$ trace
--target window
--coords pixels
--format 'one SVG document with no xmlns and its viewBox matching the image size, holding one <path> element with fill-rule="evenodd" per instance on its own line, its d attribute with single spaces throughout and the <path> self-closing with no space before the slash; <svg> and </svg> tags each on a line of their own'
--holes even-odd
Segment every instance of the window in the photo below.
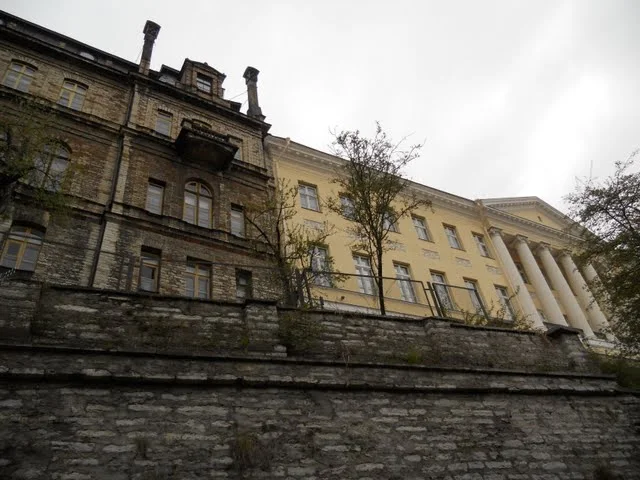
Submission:
<svg viewBox="0 0 640 480">
<path fill-rule="evenodd" d="M 515 316 L 510 302 L 510 297 L 506 287 L 496 285 L 495 288 L 501 307 L 504 312 L 503 318 L 508 320 L 512 320 Z"/>
<path fill-rule="evenodd" d="M 206 263 L 200 263 L 195 260 L 188 260 L 185 275 L 186 296 L 196 298 L 208 299 L 210 296 L 210 289 L 211 267 Z"/>
<path fill-rule="evenodd" d="M 320 272 L 325 272 L 329 270 L 328 261 L 328 252 L 326 248 L 318 246 L 314 246 L 311 250 L 311 270 L 313 274 L 313 281 L 317 286 L 330 287 L 331 285 L 331 279 L 329 273 L 317 273 Z"/>
<path fill-rule="evenodd" d="M 307 209 L 319 211 L 319 205 L 316 186 L 307 185 L 303 184 L 299 184 L 299 191 L 301 207 Z"/>
<path fill-rule="evenodd" d="M 76 110 L 81 110 L 85 99 L 88 87 L 74 81 L 64 80 L 62 88 L 58 102 L 58 104 Z"/>
<path fill-rule="evenodd" d="M 462 246 L 458 238 L 456 227 L 448 225 L 444 225 L 444 229 L 448 240 L 449 245 L 453 248 L 462 250 Z"/>
<path fill-rule="evenodd" d="M 530 283 L 527 275 L 525 270 L 524 269 L 522 264 L 518 262 L 514 262 L 518 271 L 520 274 L 522 279 L 525 284 L 529 284 Z"/>
<path fill-rule="evenodd" d="M 234 160 L 241 161 L 243 160 L 242 149 L 242 145 L 238 145 L 238 149 L 236 151 L 234 155 Z"/>
<path fill-rule="evenodd" d="M 43 232 L 30 227 L 15 225 L 11 229 L 5 242 L 0 262 L 0 266 L 17 270 L 34 271 L 43 240 Z"/>
<path fill-rule="evenodd" d="M 196 85 L 198 89 L 199 90 L 208 93 L 212 93 L 212 81 L 211 77 L 198 73 L 197 72 Z"/>
<path fill-rule="evenodd" d="M 430 235 L 427 226 L 426 221 L 423 217 L 412 216 L 412 221 L 417 234 L 418 238 L 422 240 L 431 241 Z"/>
<path fill-rule="evenodd" d="M 161 184 L 150 180 L 148 184 L 146 203 L 146 210 L 152 213 L 160 215 L 162 214 L 163 204 L 164 186 Z"/>
<path fill-rule="evenodd" d="M 245 270 L 236 270 L 236 297 L 240 299 L 252 298 L 252 272 Z"/>
<path fill-rule="evenodd" d="M 147 249 L 143 247 L 141 254 L 141 261 L 140 274 L 139 289 L 145 291 L 154 292 L 158 292 L 159 281 L 160 259 L 160 252 Z"/>
<path fill-rule="evenodd" d="M 29 88 L 34 76 L 36 70 L 35 67 L 19 62 L 11 62 L 11 63 L 6 73 L 3 81 L 3 85 L 24 92 L 28 92 Z"/>
<path fill-rule="evenodd" d="M 414 291 L 408 266 L 403 265 L 399 264 L 394 264 L 394 267 L 400 290 L 402 300 L 409 302 L 415 303 L 416 301 L 415 291 Z"/>
<path fill-rule="evenodd" d="M 396 220 L 395 219 L 391 213 L 386 213 L 383 218 L 383 228 L 388 231 L 397 233 L 398 232 Z"/>
<path fill-rule="evenodd" d="M 356 274 L 361 275 L 357 277 L 357 282 L 361 293 L 372 295 L 374 294 L 374 284 L 372 276 L 372 271 L 369 257 L 354 255 L 353 257 L 355 265 Z"/>
<path fill-rule="evenodd" d="M 472 235 L 479 251 L 482 257 L 490 257 L 488 246 L 487 246 L 483 235 L 481 234 L 476 233 L 472 233 Z"/>
<path fill-rule="evenodd" d="M 476 313 L 483 313 L 484 311 L 483 305 L 478 288 L 477 281 L 469 279 L 464 279 L 464 285 L 468 290 L 472 305 Z"/>
<path fill-rule="evenodd" d="M 340 200 L 342 212 L 342 214 L 346 219 L 353 220 L 354 218 L 355 212 L 353 200 L 349 197 L 340 195 Z"/>
<path fill-rule="evenodd" d="M 69 163 L 70 154 L 68 149 L 61 145 L 45 145 L 42 152 L 34 158 L 34 169 L 30 174 L 29 183 L 34 186 L 43 188 L 52 191 L 59 191 L 62 185 Z"/>
<path fill-rule="evenodd" d="M 231 220 L 231 233 L 236 236 L 243 237 L 245 236 L 245 221 L 243 207 L 239 206 L 232 205 L 231 210 L 231 214 L 230 218 Z"/>
<path fill-rule="evenodd" d="M 159 110 L 158 111 L 156 119 L 155 131 L 160 134 L 166 136 L 170 136 L 171 134 L 173 118 L 173 114 Z"/>
<path fill-rule="evenodd" d="M 434 288 L 435 293 L 440 305 L 445 311 L 454 309 L 454 305 L 451 298 L 448 287 L 447 288 L 445 275 L 443 273 L 435 272 L 431 272 L 431 276 Z M 443 314 L 447 314 L 444 311 Z"/>
<path fill-rule="evenodd" d="M 195 181 L 187 183 L 185 187 L 183 220 L 189 223 L 195 224 L 202 227 L 211 228 L 212 195 L 209 189 L 200 183 Z"/>
</svg>

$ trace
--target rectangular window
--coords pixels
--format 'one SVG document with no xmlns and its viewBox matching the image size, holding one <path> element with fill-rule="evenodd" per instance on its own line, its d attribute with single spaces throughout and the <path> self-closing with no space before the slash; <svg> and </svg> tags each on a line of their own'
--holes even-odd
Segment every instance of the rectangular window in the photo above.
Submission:
<svg viewBox="0 0 640 480">
<path fill-rule="evenodd" d="M 319 211 L 319 205 L 317 192 L 317 188 L 314 186 L 303 184 L 299 184 L 299 191 L 301 207 L 307 209 Z"/>
<path fill-rule="evenodd" d="M 206 299 L 210 298 L 210 290 L 211 266 L 207 263 L 201 263 L 196 260 L 188 260 L 185 275 L 186 296 L 194 298 L 199 298 Z"/>
<path fill-rule="evenodd" d="M 447 310 L 454 310 L 454 305 L 446 282 L 446 278 L 444 274 L 439 272 L 431 272 L 431 277 L 434 290 L 441 307 L 446 311 L 442 313 L 445 314 Z"/>
<path fill-rule="evenodd" d="M 11 62 L 11 63 L 6 73 L 3 81 L 3 85 L 24 92 L 28 92 L 36 70 L 35 68 L 20 62 Z"/>
<path fill-rule="evenodd" d="M 146 210 L 152 213 L 160 215 L 162 214 L 163 206 L 164 186 L 161 184 L 150 180 L 148 184 L 147 192 L 146 205 Z"/>
<path fill-rule="evenodd" d="M 462 250 L 462 246 L 459 240 L 456 227 L 454 226 L 444 224 L 444 228 L 448 241 L 449 245 L 453 248 Z"/>
<path fill-rule="evenodd" d="M 477 283 L 475 280 L 468 279 L 464 279 L 464 284 L 468 291 L 473 308 L 476 313 L 483 313 L 483 305 L 481 297 L 479 291 Z"/>
<path fill-rule="evenodd" d="M 394 264 L 395 273 L 398 280 L 398 284 L 400 288 L 401 298 L 405 301 L 415 303 L 416 301 L 415 291 L 414 291 L 408 266 L 403 265 L 399 264 Z"/>
<path fill-rule="evenodd" d="M 374 282 L 372 276 L 373 272 L 371 266 L 370 259 L 367 257 L 359 255 L 353 255 L 356 273 L 358 275 L 357 280 L 358 286 L 361 293 L 372 295 L 374 294 Z"/>
<path fill-rule="evenodd" d="M 412 216 L 412 221 L 418 237 L 419 239 L 427 241 L 431 241 L 430 235 L 427 226 L 426 220 L 422 217 Z"/>
<path fill-rule="evenodd" d="M 522 264 L 518 262 L 514 262 L 518 271 L 520 274 L 522 279 L 525 284 L 529 284 L 530 283 L 527 275 Z"/>
<path fill-rule="evenodd" d="M 12 269 L 28 271 L 34 271 L 40 251 L 42 245 L 43 235 L 41 231 L 28 227 L 16 225 L 11 227 L 11 229 L 5 242 L 0 261 L 0 266 Z"/>
<path fill-rule="evenodd" d="M 157 292 L 159 285 L 160 261 L 160 252 L 158 251 L 147 249 L 143 247 L 141 254 L 140 279 L 139 284 L 140 290 L 152 292 Z"/>
<path fill-rule="evenodd" d="M 236 270 L 236 297 L 240 299 L 252 298 L 252 272 L 245 270 Z"/>
<path fill-rule="evenodd" d="M 196 85 L 198 89 L 199 90 L 207 93 L 211 93 L 212 91 L 212 81 L 211 77 L 198 73 L 197 74 Z"/>
<path fill-rule="evenodd" d="M 84 103 L 87 91 L 87 87 L 77 82 L 65 80 L 62 88 L 58 102 L 58 104 L 78 111 L 82 110 L 83 104 Z"/>
<path fill-rule="evenodd" d="M 355 213 L 353 200 L 349 197 L 341 195 L 340 199 L 342 211 L 342 215 L 347 219 L 352 220 L 354 219 L 354 213 Z"/>
<path fill-rule="evenodd" d="M 328 263 L 328 252 L 325 247 L 315 246 L 311 250 L 311 270 L 313 274 L 313 281 L 316 285 L 324 287 L 331 287 L 331 279 L 329 273 L 318 273 L 328 271 L 329 268 Z"/>
<path fill-rule="evenodd" d="M 481 234 L 476 233 L 472 233 L 472 235 L 479 251 L 480 252 L 481 256 L 490 258 L 490 254 L 483 235 Z"/>
<path fill-rule="evenodd" d="M 164 111 L 158 110 L 156 120 L 155 131 L 160 134 L 166 136 L 171 136 L 173 118 L 172 114 Z"/>
<path fill-rule="evenodd" d="M 231 233 L 236 236 L 243 237 L 245 236 L 245 220 L 243 208 L 239 206 L 232 205 L 230 218 L 231 222 Z"/>
<path fill-rule="evenodd" d="M 396 220 L 394 218 L 392 214 L 388 213 L 384 215 L 383 222 L 383 228 L 389 231 L 389 232 L 393 232 L 397 233 L 398 231 Z"/>
<path fill-rule="evenodd" d="M 502 286 L 495 285 L 496 293 L 501 306 L 501 310 L 505 311 L 502 316 L 504 319 L 511 320 L 515 317 L 511 304 L 510 299 L 507 288 Z"/>
</svg>

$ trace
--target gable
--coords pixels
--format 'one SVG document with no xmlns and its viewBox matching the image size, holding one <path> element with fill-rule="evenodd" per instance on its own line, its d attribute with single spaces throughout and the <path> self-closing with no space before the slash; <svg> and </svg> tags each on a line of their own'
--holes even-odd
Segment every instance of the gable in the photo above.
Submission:
<svg viewBox="0 0 640 480">
<path fill-rule="evenodd" d="M 516 197 L 514 198 L 498 198 L 481 200 L 483 204 L 491 207 L 525 219 L 557 230 L 564 231 L 574 223 L 561 212 L 537 197 Z"/>
</svg>

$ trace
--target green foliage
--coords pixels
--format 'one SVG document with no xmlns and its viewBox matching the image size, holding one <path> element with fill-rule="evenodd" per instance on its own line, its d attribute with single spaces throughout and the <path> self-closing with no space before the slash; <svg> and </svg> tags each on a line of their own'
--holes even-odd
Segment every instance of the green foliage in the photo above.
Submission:
<svg viewBox="0 0 640 480">
<path fill-rule="evenodd" d="M 612 374 L 616 375 L 616 379 L 619 385 L 626 388 L 636 389 L 640 389 L 640 362 L 636 360 L 631 359 L 620 356 L 610 356 L 596 355 L 596 359 L 600 364 L 603 373 Z"/>
<path fill-rule="evenodd" d="M 422 351 L 416 346 L 410 346 L 405 356 L 405 361 L 409 364 L 414 365 L 423 363 L 424 355 Z"/>
<path fill-rule="evenodd" d="M 478 326 L 488 326 L 504 328 L 509 328 L 517 330 L 535 331 L 533 322 L 524 315 L 514 309 L 508 309 L 507 305 L 501 304 L 497 305 L 492 301 L 489 306 L 485 306 L 484 311 L 462 311 L 464 324 Z M 517 292 L 506 300 L 513 306 Z"/>
<path fill-rule="evenodd" d="M 393 248 L 393 243 L 390 237 L 398 220 L 409 215 L 417 208 L 432 205 L 429 200 L 419 196 L 410 189 L 410 181 L 403 176 L 403 170 L 411 162 L 417 158 L 422 145 L 418 144 L 403 148 L 404 139 L 397 143 L 392 141 L 377 122 L 373 138 L 366 138 L 358 131 L 344 131 L 334 134 L 333 153 L 346 161 L 336 174 L 333 183 L 337 184 L 343 195 L 350 199 L 351 203 L 347 211 L 339 198 L 331 198 L 326 203 L 328 209 L 346 217 L 351 221 L 348 232 L 355 240 L 352 248 L 368 255 L 372 263 L 374 273 L 373 277 L 378 289 L 378 297 L 381 315 L 386 315 L 384 292 L 382 260 L 385 252 Z"/>
<path fill-rule="evenodd" d="M 278 337 L 282 345 L 286 346 L 288 351 L 292 353 L 303 353 L 309 351 L 316 345 L 323 330 L 321 324 L 298 311 L 292 311 L 294 312 L 280 313 L 279 320 Z"/>
<path fill-rule="evenodd" d="M 615 320 L 612 327 L 614 334 L 629 354 L 640 353 L 640 270 L 640 171 L 632 171 L 637 165 L 637 151 L 627 161 L 616 162 L 614 174 L 606 179 L 598 181 L 592 179 L 579 183 L 575 191 L 566 197 L 569 204 L 571 216 L 586 228 L 578 232 L 583 240 L 576 246 L 581 252 L 577 259 L 578 263 L 582 265 L 590 263 L 598 270 L 599 281 L 591 287 L 599 301 Z"/>
<path fill-rule="evenodd" d="M 56 128 L 56 119 L 53 113 L 41 103 L 25 99 L 18 99 L 4 105 L 4 113 L 0 118 L 0 217 L 4 216 L 11 204 L 14 193 L 20 184 L 20 192 L 28 198 L 30 203 L 49 212 L 59 214 L 67 209 L 68 203 L 62 193 L 68 185 L 71 177 L 69 167 L 63 176 L 52 167 L 57 151 L 65 147 Z"/>
</svg>

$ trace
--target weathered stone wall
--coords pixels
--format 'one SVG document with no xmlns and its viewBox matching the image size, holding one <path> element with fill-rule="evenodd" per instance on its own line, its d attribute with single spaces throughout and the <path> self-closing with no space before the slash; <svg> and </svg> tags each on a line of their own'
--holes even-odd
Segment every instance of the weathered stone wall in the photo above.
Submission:
<svg viewBox="0 0 640 480">
<path fill-rule="evenodd" d="M 618 389 L 610 376 L 600 374 L 570 330 L 550 336 L 462 326 L 436 319 L 411 320 L 280 309 L 268 302 L 227 303 L 52 286 L 44 288 L 34 282 L 4 281 L 0 292 L 0 478 L 115 479 L 283 478 L 294 479 L 557 479 L 640 478 L 640 397 Z"/>
</svg>

